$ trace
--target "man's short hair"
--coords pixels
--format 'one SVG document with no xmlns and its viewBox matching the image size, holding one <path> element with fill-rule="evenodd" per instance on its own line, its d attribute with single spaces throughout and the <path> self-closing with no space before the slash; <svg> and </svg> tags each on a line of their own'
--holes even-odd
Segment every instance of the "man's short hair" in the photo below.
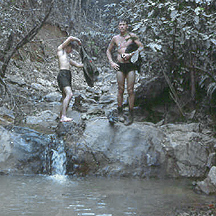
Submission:
<svg viewBox="0 0 216 216">
<path fill-rule="evenodd" d="M 130 22 L 129 23 L 129 18 L 123 18 L 119 20 L 119 24 L 120 22 L 124 22 L 128 25 Z"/>
<path fill-rule="evenodd" d="M 69 43 L 68 46 L 69 46 L 73 49 L 78 50 L 79 47 L 77 42 L 75 41 L 73 41 Z"/>
</svg>

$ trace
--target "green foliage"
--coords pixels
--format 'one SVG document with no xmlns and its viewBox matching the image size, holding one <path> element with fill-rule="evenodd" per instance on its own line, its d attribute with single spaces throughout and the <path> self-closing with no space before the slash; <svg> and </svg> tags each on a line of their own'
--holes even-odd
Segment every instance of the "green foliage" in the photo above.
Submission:
<svg viewBox="0 0 216 216">
<path fill-rule="evenodd" d="M 146 60 L 143 70 L 147 69 L 147 67 L 151 74 L 156 74 L 161 73 L 162 70 L 169 72 L 169 77 L 171 77 L 175 86 L 180 89 L 189 89 L 188 79 L 190 79 L 190 73 L 192 70 L 196 71 L 196 80 L 198 83 L 203 75 L 207 76 L 209 81 L 202 85 L 205 89 L 210 89 L 207 94 L 212 94 L 216 90 L 213 86 L 209 87 L 209 82 L 215 82 L 214 68 L 216 68 L 216 37 L 215 33 L 216 25 L 216 18 L 215 14 L 216 10 L 216 3 L 212 0 L 181 0 L 177 1 L 173 0 L 166 1 L 152 0 L 122 0 L 119 4 L 106 6 L 106 12 L 103 17 L 106 22 L 114 24 L 115 25 L 110 26 L 110 30 L 118 25 L 118 20 L 122 18 L 129 18 L 131 22 L 131 30 L 137 34 L 145 46 Z"/>
</svg>

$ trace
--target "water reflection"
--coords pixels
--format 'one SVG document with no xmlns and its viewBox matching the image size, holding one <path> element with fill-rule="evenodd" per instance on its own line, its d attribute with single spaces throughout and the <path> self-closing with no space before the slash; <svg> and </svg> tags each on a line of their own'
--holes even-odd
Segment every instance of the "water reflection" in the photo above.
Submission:
<svg viewBox="0 0 216 216">
<path fill-rule="evenodd" d="M 65 176 L 60 175 L 51 177 L 43 176 L 0 176 L 0 188 L 1 186 L 0 196 L 1 200 L 0 205 L 1 211 L 0 215 L 3 216 L 29 215 L 34 216 L 48 216 L 52 215 L 59 216 L 122 216 L 126 215 L 149 216 L 159 216 L 170 215 L 174 209 L 187 205 L 191 205 L 197 203 L 211 203 L 216 197 L 209 197 L 202 195 L 198 195 L 193 192 L 190 187 L 190 182 L 186 181 L 168 180 L 139 180 L 117 179 L 91 178 L 79 179 L 75 179 Z"/>
</svg>

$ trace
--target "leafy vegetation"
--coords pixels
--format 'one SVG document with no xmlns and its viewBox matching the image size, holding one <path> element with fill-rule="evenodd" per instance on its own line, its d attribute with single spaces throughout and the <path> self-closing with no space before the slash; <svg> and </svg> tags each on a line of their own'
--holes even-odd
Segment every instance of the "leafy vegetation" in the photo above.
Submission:
<svg viewBox="0 0 216 216">
<path fill-rule="evenodd" d="M 163 69 L 172 78 L 177 90 L 182 91 L 187 90 L 191 85 L 191 95 L 192 99 L 196 99 L 196 84 L 200 82 L 200 87 L 205 88 L 210 96 L 215 93 L 216 81 L 215 73 L 216 63 L 216 35 L 215 31 L 216 27 L 215 16 L 216 2 L 209 0 L 198 0 L 190 1 L 186 0 L 174 1 L 149 1 L 122 0 L 120 4 L 112 4 L 106 5 L 106 12 L 103 19 L 112 24 L 110 31 L 113 31 L 113 27 L 117 25 L 117 21 L 122 18 L 129 18 L 131 22 L 131 29 L 138 34 L 146 49 L 146 63 L 143 68 L 146 72 L 150 71 L 151 74 L 159 74 Z"/>
<path fill-rule="evenodd" d="M 130 30 L 136 33 L 145 46 L 145 51 L 143 57 L 142 71 L 145 75 L 154 76 L 163 76 L 164 72 L 169 77 L 172 85 L 180 96 L 186 93 L 190 95 L 187 99 L 195 102 L 200 101 L 208 95 L 214 107 L 216 95 L 216 78 L 215 74 L 216 62 L 216 2 L 212 0 L 181 0 L 177 1 L 173 0 L 166 1 L 162 0 L 113 0 L 110 4 L 110 1 L 76 0 L 62 0 L 53 2 L 53 9 L 48 21 L 52 24 L 59 26 L 68 33 L 80 37 L 86 47 L 88 52 L 93 56 L 97 57 L 97 61 L 103 64 L 108 64 L 105 53 L 108 44 L 112 36 L 118 32 L 117 29 L 118 21 L 123 18 L 127 18 L 131 21 Z M 12 1 L 6 0 L 0 4 L 1 33 L 0 46 L 0 58 L 3 63 L 11 46 L 19 42 L 29 31 L 36 24 L 42 19 L 51 1 L 39 0 L 30 0 Z M 13 44 L 8 42 L 13 41 Z"/>
</svg>

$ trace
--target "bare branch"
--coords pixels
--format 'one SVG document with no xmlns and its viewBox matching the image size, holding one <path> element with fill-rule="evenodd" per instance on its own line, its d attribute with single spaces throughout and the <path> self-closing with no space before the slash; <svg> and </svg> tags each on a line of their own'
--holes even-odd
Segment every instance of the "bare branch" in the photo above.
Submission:
<svg viewBox="0 0 216 216">
<path fill-rule="evenodd" d="M 1 74 L 1 77 L 4 77 L 6 72 L 6 70 L 10 60 L 12 57 L 16 52 L 17 51 L 27 43 L 32 40 L 42 27 L 45 22 L 49 16 L 51 12 L 53 5 L 53 0 L 50 4 L 50 6 L 47 11 L 45 16 L 42 21 L 32 28 L 26 35 L 15 47 L 16 48 L 12 48 L 8 51 L 8 55 L 4 58 L 4 62 L 2 66 Z M 9 44 L 9 40 L 8 43 L 6 44 Z"/>
</svg>

